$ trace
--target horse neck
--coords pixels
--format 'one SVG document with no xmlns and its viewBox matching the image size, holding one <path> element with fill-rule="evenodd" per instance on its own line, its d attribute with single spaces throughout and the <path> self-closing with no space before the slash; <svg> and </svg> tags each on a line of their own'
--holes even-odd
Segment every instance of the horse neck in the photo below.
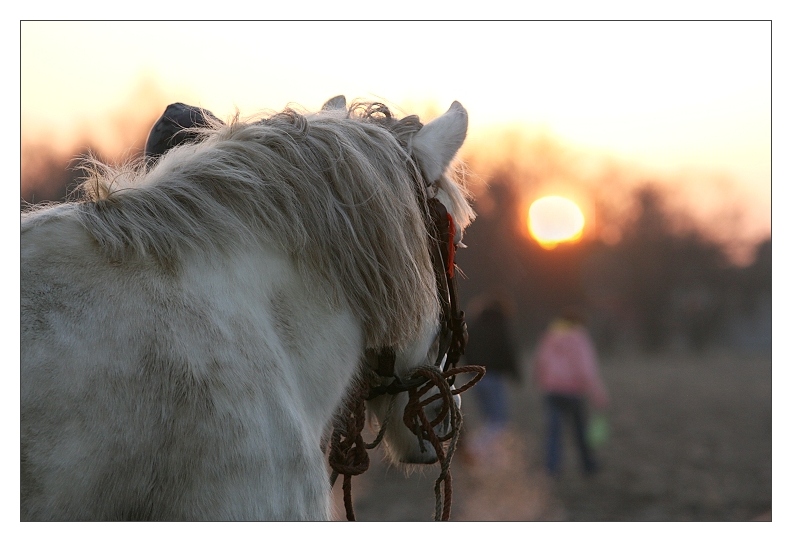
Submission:
<svg viewBox="0 0 792 542">
<path fill-rule="evenodd" d="M 358 368 L 363 350 L 363 327 L 350 309 L 328 295 L 332 288 L 318 279 L 302 276 L 291 259 L 274 249 L 265 247 L 251 247 L 249 251 L 228 257 L 212 259 L 200 254 L 184 266 L 183 281 L 184 288 L 199 295 L 214 312 L 219 325 L 237 326 L 249 331 L 228 330 L 231 334 L 244 333 L 234 342 L 235 348 L 242 350 L 242 357 L 270 382 L 265 383 L 271 392 L 291 408 L 303 409 L 304 418 L 318 434 L 325 428 Z"/>
</svg>

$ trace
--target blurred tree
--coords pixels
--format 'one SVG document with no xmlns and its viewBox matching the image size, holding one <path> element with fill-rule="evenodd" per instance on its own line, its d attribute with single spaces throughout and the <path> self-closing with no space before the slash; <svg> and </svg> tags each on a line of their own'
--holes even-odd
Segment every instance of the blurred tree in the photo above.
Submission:
<svg viewBox="0 0 792 542">
<path fill-rule="evenodd" d="M 39 203 L 49 201 L 63 201 L 70 190 L 76 186 L 78 173 L 70 167 L 71 157 L 64 155 L 57 155 L 46 143 L 29 143 L 23 142 L 21 149 L 21 198 L 23 206 L 27 203 Z"/>
</svg>

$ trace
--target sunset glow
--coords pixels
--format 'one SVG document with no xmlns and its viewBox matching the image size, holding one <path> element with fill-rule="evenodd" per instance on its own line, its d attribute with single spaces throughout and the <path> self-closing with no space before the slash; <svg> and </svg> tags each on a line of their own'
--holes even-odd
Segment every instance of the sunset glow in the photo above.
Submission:
<svg viewBox="0 0 792 542">
<path fill-rule="evenodd" d="M 532 203 L 529 209 L 529 216 L 528 223 L 530 234 L 544 247 L 550 249 L 564 242 L 573 242 L 580 239 L 585 223 L 585 219 L 582 212 L 576 203 L 566 198 L 558 196 L 547 196 L 538 199 Z"/>
<path fill-rule="evenodd" d="M 469 111 L 468 135 L 461 157 L 482 180 L 482 189 L 500 169 L 520 180 L 521 197 L 552 194 L 568 196 L 581 207 L 588 231 L 619 233 L 630 212 L 628 196 L 638 183 L 651 182 L 662 186 L 675 207 L 688 213 L 705 230 L 750 260 L 754 243 L 769 236 L 771 228 L 770 21 L 674 22 L 670 21 L 530 22 L 425 22 L 383 21 L 372 24 L 350 21 L 29 21 L 20 24 L 20 110 L 24 196 L 37 200 L 50 196 L 27 179 L 38 164 L 64 163 L 90 149 L 112 162 L 121 161 L 142 149 L 148 129 L 170 103 L 181 102 L 209 109 L 221 119 L 260 117 L 288 108 L 315 112 L 330 97 L 344 93 L 348 100 L 382 101 L 399 117 L 417 113 L 425 123 L 440 114 L 456 99 Z M 547 51 L 527 57 L 525 69 L 514 69 L 514 51 Z M 409 70 L 363 69 L 402 63 L 409 62 Z M 422 35 L 420 40 L 383 40 L 381 36 Z M 488 200 L 477 193 L 477 210 L 483 213 Z M 529 236 L 525 217 L 520 219 L 521 232 Z M 725 221 L 721 218 L 729 213 L 741 219 Z M 56 154 L 45 159 L 41 149 Z M 465 74 L 464 85 L 455 74 Z"/>
</svg>

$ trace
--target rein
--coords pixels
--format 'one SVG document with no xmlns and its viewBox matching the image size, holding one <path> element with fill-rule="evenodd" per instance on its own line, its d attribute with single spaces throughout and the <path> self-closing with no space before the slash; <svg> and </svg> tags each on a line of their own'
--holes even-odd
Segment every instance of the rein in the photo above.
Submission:
<svg viewBox="0 0 792 542">
<path fill-rule="evenodd" d="M 479 366 L 465 366 L 442 371 L 433 365 L 414 368 L 409 374 L 408 380 L 421 382 L 407 390 L 408 402 L 404 409 L 403 422 L 420 439 L 421 449 L 425 450 L 424 440 L 434 448 L 440 464 L 440 472 L 435 483 L 435 521 L 446 521 L 450 519 L 452 492 L 452 481 L 450 466 L 460 434 L 462 420 L 461 411 L 452 397 L 464 392 L 477 383 L 484 375 L 484 368 Z M 374 441 L 366 444 L 361 434 L 365 424 L 365 404 L 368 388 L 365 384 L 358 384 L 347 396 L 337 417 L 330 440 L 328 461 L 333 471 L 330 480 L 332 488 L 339 475 L 343 475 L 343 497 L 347 520 L 355 521 L 351 492 L 351 478 L 366 471 L 370 464 L 367 450 L 375 448 L 379 445 L 387 428 L 387 421 L 383 423 Z M 459 388 L 453 390 L 450 383 L 460 373 L 474 373 L 473 379 Z M 437 416 L 430 421 L 423 408 L 439 399 L 443 406 Z M 445 435 L 437 435 L 435 429 L 447 415 L 451 415 L 451 428 Z M 425 399 L 420 398 L 435 385 L 439 392 Z M 389 417 L 394 403 L 392 398 L 386 421 Z"/>
<path fill-rule="evenodd" d="M 355 385 L 346 398 L 336 419 L 330 439 L 329 463 L 332 469 L 331 487 L 339 475 L 343 475 L 343 491 L 346 516 L 349 521 L 355 521 L 351 495 L 351 478 L 366 471 L 370 464 L 367 450 L 375 448 L 382 441 L 396 394 L 408 392 L 408 402 L 404 410 L 403 422 L 418 438 L 421 450 L 425 451 L 425 441 L 432 445 L 440 464 L 440 473 L 435 484 L 435 521 L 449 521 L 452 491 L 450 464 L 459 438 L 462 422 L 461 411 L 452 396 L 462 393 L 477 383 L 486 371 L 482 366 L 455 367 L 465 350 L 468 338 L 464 312 L 460 310 L 455 271 L 455 225 L 451 215 L 439 200 L 432 198 L 427 201 L 431 222 L 430 251 L 441 309 L 437 357 L 433 366 L 424 366 L 413 369 L 402 380 L 394 373 L 395 353 L 390 347 L 382 348 L 377 354 L 377 366 L 374 372 L 381 377 L 394 379 L 388 384 L 372 387 L 367 379 Z M 389 411 L 374 441 L 366 444 L 361 434 L 365 424 L 365 401 L 385 394 L 392 395 Z M 435 418 L 429 420 L 424 408 L 438 399 L 441 403 L 441 409 Z M 474 373 L 473 379 L 457 389 L 452 388 L 457 374 Z M 435 429 L 450 415 L 450 429 L 446 435 L 437 435 Z M 435 386 L 438 392 L 425 399 L 420 398 Z"/>
</svg>

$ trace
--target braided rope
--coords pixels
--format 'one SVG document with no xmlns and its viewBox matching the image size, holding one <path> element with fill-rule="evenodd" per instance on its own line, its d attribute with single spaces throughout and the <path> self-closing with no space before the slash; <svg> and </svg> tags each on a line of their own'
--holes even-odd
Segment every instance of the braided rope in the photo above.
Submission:
<svg viewBox="0 0 792 542">
<path fill-rule="evenodd" d="M 412 432 L 418 436 L 420 445 L 423 451 L 423 442 L 427 441 L 434 447 L 441 469 L 435 484 L 435 521 L 446 521 L 450 519 L 450 511 L 452 500 L 452 478 L 450 470 L 451 461 L 455 452 L 461 431 L 462 421 L 461 412 L 452 396 L 460 394 L 474 385 L 482 378 L 485 372 L 484 368 L 479 366 L 467 366 L 449 369 L 444 372 L 434 366 L 424 366 L 411 371 L 410 377 L 419 376 L 426 378 L 426 384 L 408 391 L 408 403 L 405 408 L 403 421 Z M 450 379 L 460 373 L 475 373 L 471 381 L 457 389 L 451 389 Z M 442 406 L 437 416 L 431 422 L 427 417 L 424 408 L 439 399 Z M 450 428 L 448 434 L 437 436 L 435 429 L 449 414 L 451 419 Z M 421 401 L 421 397 L 435 385 L 439 392 Z M 443 443 L 450 440 L 448 447 L 444 449 Z"/>
<path fill-rule="evenodd" d="M 343 474 L 343 488 L 344 502 L 348 521 L 355 521 L 354 511 L 352 506 L 351 491 L 351 476 L 362 474 L 367 470 L 370 464 L 366 446 L 361 434 L 365 424 L 365 406 L 364 401 L 365 387 L 358 385 L 352 389 L 343 402 L 340 413 L 335 420 L 333 431 L 330 438 L 330 449 L 328 461 L 334 472 L 331 478 L 331 487 L 339 474 Z"/>
<path fill-rule="evenodd" d="M 462 393 L 474 385 L 483 377 L 485 370 L 479 366 L 465 366 L 444 371 L 434 366 L 423 366 L 415 369 L 407 375 L 407 381 L 418 377 L 418 383 L 408 390 L 408 402 L 405 408 L 403 419 L 408 428 L 418 437 L 421 450 L 425 451 L 425 441 L 429 442 L 435 450 L 441 469 L 435 484 L 435 520 L 447 521 L 450 517 L 452 489 L 450 469 L 451 460 L 457 445 L 462 425 L 462 415 L 452 396 Z M 343 494 L 346 516 L 349 521 L 355 521 L 351 492 L 351 477 L 366 472 L 370 463 L 367 450 L 375 447 L 382 441 L 395 401 L 395 394 L 391 399 L 386 417 L 374 441 L 368 444 L 364 442 L 361 433 L 365 424 L 365 399 L 368 395 L 369 388 L 368 384 L 357 384 L 347 396 L 335 421 L 330 440 L 329 464 L 333 470 L 331 477 L 331 488 L 339 474 L 343 475 Z M 452 378 L 461 373 L 476 373 L 469 382 L 457 389 L 451 389 Z M 442 401 L 440 411 L 433 420 L 429 420 L 424 410 L 426 406 L 438 400 Z M 438 436 L 434 430 L 450 414 L 450 429 L 447 434 Z M 422 401 L 422 396 L 436 385 L 438 392 Z M 451 440 L 445 451 L 444 442 Z"/>
</svg>

